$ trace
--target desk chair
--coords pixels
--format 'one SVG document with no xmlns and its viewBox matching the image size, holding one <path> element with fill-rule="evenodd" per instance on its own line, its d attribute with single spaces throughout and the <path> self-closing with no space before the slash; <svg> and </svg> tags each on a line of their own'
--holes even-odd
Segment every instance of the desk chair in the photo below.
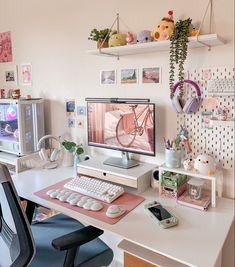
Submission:
<svg viewBox="0 0 235 267">
<path fill-rule="evenodd" d="M 113 252 L 107 245 L 98 238 L 104 231 L 92 226 L 85 227 L 77 221 L 61 214 L 54 216 L 42 222 L 33 224 L 30 229 L 28 221 L 21 207 L 20 202 L 13 184 L 8 170 L 5 165 L 0 164 L 0 267 L 24 267 L 28 266 L 33 267 L 44 267 L 48 266 L 53 267 L 95 267 L 108 266 L 111 262 L 113 258 Z"/>
</svg>

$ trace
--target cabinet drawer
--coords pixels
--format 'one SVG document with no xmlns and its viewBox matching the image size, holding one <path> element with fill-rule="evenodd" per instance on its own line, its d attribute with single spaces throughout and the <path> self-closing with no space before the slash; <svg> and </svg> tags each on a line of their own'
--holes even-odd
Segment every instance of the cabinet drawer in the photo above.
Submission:
<svg viewBox="0 0 235 267">
<path fill-rule="evenodd" d="M 101 179 L 103 180 L 107 180 L 107 181 L 116 183 L 134 188 L 137 188 L 137 179 L 135 180 L 130 179 L 104 172 L 90 169 L 87 169 L 80 166 L 79 165 L 77 170 L 79 174 L 87 175 L 88 176 Z"/>
<path fill-rule="evenodd" d="M 126 252 L 124 252 L 124 267 L 157 267 L 157 265 L 154 265 L 148 262 L 144 261 L 144 260 L 130 254 Z"/>
</svg>

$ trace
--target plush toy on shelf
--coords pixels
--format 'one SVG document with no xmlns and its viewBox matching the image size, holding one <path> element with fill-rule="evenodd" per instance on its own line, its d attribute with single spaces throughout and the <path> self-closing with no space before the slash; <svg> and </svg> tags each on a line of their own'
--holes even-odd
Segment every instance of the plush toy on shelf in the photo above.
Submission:
<svg viewBox="0 0 235 267">
<path fill-rule="evenodd" d="M 168 40 L 172 36 L 174 29 L 173 11 L 169 11 L 168 13 L 168 17 L 163 17 L 160 24 L 152 31 L 151 36 L 152 36 L 154 40 Z"/>
<path fill-rule="evenodd" d="M 137 43 L 142 43 L 151 42 L 153 39 L 151 35 L 151 31 L 145 30 L 138 32 L 137 35 Z"/>
<path fill-rule="evenodd" d="M 193 160 L 191 157 L 186 159 L 183 161 L 183 166 L 185 170 L 192 170 L 193 166 Z"/>
<path fill-rule="evenodd" d="M 127 35 L 123 33 L 116 33 L 118 34 L 114 34 L 110 37 L 109 42 L 109 47 L 123 46 L 127 44 L 127 43 L 126 39 Z"/>
<path fill-rule="evenodd" d="M 126 41 L 128 45 L 131 44 L 133 44 L 134 38 L 134 37 L 133 33 L 129 32 L 128 32 L 126 37 Z"/>
<path fill-rule="evenodd" d="M 204 154 L 200 155 L 195 159 L 194 167 L 193 171 L 197 173 L 210 176 L 214 175 L 214 174 L 216 170 L 216 165 L 215 160 L 211 156 Z"/>
</svg>

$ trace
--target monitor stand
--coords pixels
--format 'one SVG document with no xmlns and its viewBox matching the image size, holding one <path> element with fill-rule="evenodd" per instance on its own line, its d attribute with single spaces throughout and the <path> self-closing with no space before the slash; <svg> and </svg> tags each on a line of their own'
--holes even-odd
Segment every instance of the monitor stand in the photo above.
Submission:
<svg viewBox="0 0 235 267">
<path fill-rule="evenodd" d="M 108 165 L 117 167 L 127 169 L 134 167 L 139 165 L 138 161 L 132 160 L 129 157 L 129 153 L 127 152 L 122 152 L 122 158 L 112 157 L 111 157 L 107 159 L 103 162 L 106 165 Z"/>
</svg>

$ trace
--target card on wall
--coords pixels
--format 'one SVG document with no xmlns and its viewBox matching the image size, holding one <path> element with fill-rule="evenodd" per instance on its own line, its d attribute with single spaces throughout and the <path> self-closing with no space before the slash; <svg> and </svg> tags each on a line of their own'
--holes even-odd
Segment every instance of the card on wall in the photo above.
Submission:
<svg viewBox="0 0 235 267">
<path fill-rule="evenodd" d="M 71 99 L 72 100 L 67 100 L 66 103 L 66 112 L 67 116 L 75 116 L 75 100 Z"/>
<path fill-rule="evenodd" d="M 145 84 L 150 84 L 154 83 L 155 84 L 159 84 L 161 81 L 161 68 L 159 67 L 149 67 L 147 68 L 142 68 L 141 75 L 142 79 L 142 83 Z"/>
<path fill-rule="evenodd" d="M 138 69 L 134 68 L 129 68 L 127 69 L 121 69 L 120 72 L 120 83 L 123 84 L 137 84 L 138 82 Z"/>
<path fill-rule="evenodd" d="M 100 84 L 103 85 L 111 85 L 116 84 L 116 70 L 101 70 L 100 73 Z"/>
<path fill-rule="evenodd" d="M 1 68 L 0 79 L 0 85 L 7 88 L 13 88 L 17 86 L 18 86 L 18 81 L 17 66 L 15 65 L 5 65 Z"/>
<path fill-rule="evenodd" d="M 28 86 L 32 86 L 32 67 L 30 63 L 23 63 L 25 64 L 21 64 L 20 72 L 21 76 L 21 79 L 22 85 Z"/>
<path fill-rule="evenodd" d="M 78 118 L 77 119 L 77 127 L 83 129 L 85 127 L 85 123 L 84 118 L 80 117 Z"/>
<path fill-rule="evenodd" d="M 86 116 L 86 106 L 77 106 L 77 115 L 80 116 Z"/>
<path fill-rule="evenodd" d="M 68 118 L 68 127 L 71 128 L 75 128 L 75 119 L 73 118 Z"/>
</svg>

